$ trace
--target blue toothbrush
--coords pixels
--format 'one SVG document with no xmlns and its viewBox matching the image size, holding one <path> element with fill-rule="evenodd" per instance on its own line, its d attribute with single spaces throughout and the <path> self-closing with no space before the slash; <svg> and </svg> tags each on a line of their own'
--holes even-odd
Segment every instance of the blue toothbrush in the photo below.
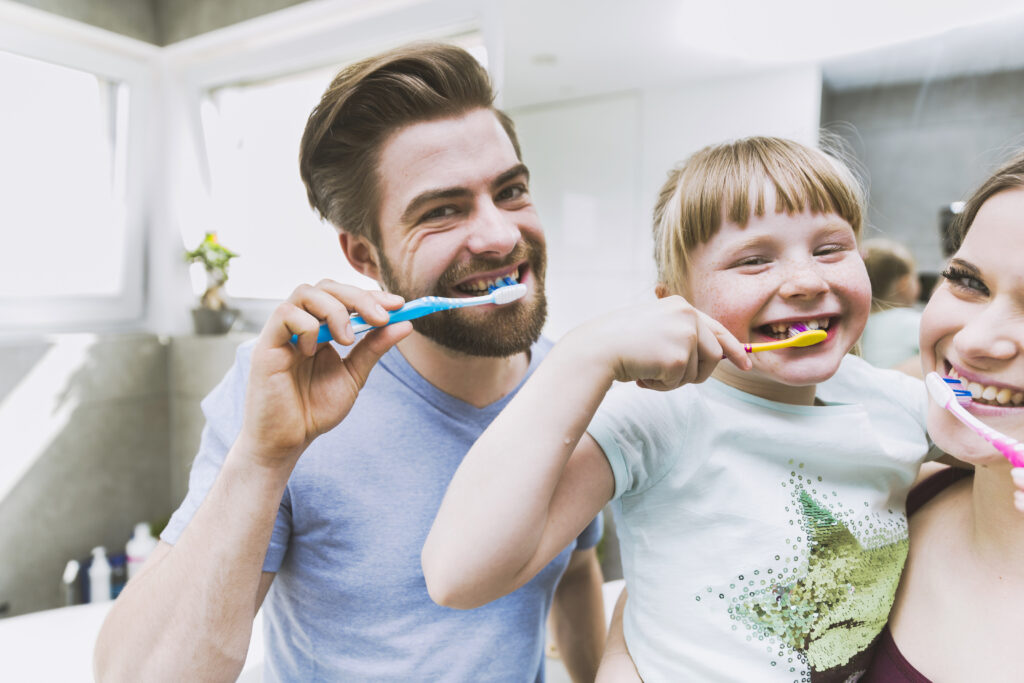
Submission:
<svg viewBox="0 0 1024 683">
<path fill-rule="evenodd" d="M 517 284 L 509 278 L 505 278 L 506 286 L 493 288 L 489 294 L 475 297 L 461 298 L 453 298 L 429 296 L 416 299 L 405 304 L 397 310 L 390 312 L 389 324 L 415 319 L 439 311 L 488 304 L 504 305 L 520 298 L 527 293 L 527 285 Z M 377 327 L 368 323 L 358 315 L 353 315 L 350 319 L 354 333 L 357 334 Z M 333 338 L 326 322 L 319 327 L 317 343 L 330 342 Z M 293 334 L 290 341 L 297 344 L 298 336 Z"/>
</svg>

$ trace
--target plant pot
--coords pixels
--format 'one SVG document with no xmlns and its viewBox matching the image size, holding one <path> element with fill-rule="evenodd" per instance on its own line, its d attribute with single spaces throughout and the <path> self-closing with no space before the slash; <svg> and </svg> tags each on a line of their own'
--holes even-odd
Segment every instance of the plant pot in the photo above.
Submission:
<svg viewBox="0 0 1024 683">
<path fill-rule="evenodd" d="M 192 314 L 196 335 L 215 335 L 227 333 L 231 328 L 239 316 L 239 310 L 231 308 L 225 308 L 218 310 L 200 307 L 192 308 Z"/>
</svg>

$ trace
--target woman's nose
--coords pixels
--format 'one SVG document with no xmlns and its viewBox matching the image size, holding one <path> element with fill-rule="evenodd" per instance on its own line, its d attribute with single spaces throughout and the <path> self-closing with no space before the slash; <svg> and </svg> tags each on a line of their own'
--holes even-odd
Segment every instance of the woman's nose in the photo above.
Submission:
<svg viewBox="0 0 1024 683">
<path fill-rule="evenodd" d="M 1004 312 L 1000 312 L 997 306 L 988 306 L 985 310 L 971 317 L 953 337 L 953 344 L 959 356 L 965 360 L 981 364 L 988 360 L 1004 361 L 1011 360 L 1021 352 L 1021 345 L 1024 341 L 1024 323 L 1019 316 L 1008 315 Z"/>
</svg>

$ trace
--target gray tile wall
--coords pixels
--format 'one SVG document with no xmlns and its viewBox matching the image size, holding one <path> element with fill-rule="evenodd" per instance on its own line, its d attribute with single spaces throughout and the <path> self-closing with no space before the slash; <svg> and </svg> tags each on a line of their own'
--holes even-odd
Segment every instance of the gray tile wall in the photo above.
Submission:
<svg viewBox="0 0 1024 683">
<path fill-rule="evenodd" d="M 942 263 L 939 235 L 939 210 L 944 204 L 963 199 L 1013 150 L 1024 146 L 1024 70 L 922 83 L 825 93 L 822 124 L 846 138 L 870 177 L 869 236 L 883 233 L 910 246 L 922 270 L 937 271 Z"/>
<path fill-rule="evenodd" d="M 60 579 L 68 559 L 87 559 L 93 546 L 105 545 L 111 554 L 122 552 L 136 521 L 163 522 L 185 494 L 188 472 L 203 423 L 198 403 L 229 367 L 236 347 L 246 336 L 160 338 L 147 334 L 89 336 L 81 335 L 56 336 L 46 341 L 8 342 L 0 345 L 0 419 L 8 410 L 32 419 L 0 421 L 0 458 L 27 464 L 15 481 L 0 481 L 0 519 L 0 603 L 9 602 L 9 616 L 60 606 Z M 28 397 L 35 403 L 28 409 L 19 403 Z"/>
</svg>

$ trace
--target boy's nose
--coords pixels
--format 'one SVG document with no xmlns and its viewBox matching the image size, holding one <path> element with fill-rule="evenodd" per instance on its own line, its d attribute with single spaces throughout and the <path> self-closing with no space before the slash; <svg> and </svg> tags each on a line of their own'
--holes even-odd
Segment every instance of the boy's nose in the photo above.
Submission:
<svg viewBox="0 0 1024 683">
<path fill-rule="evenodd" d="M 803 264 L 789 268 L 786 272 L 779 291 L 783 297 L 802 297 L 811 298 L 827 292 L 829 288 L 828 283 L 821 277 L 813 266 Z"/>
<path fill-rule="evenodd" d="M 467 247 L 472 254 L 485 254 L 489 253 L 505 255 L 512 251 L 521 238 L 520 230 L 514 220 L 492 202 L 487 201 L 479 203 L 476 213 L 469 227 L 470 231 L 467 242 Z"/>
</svg>

